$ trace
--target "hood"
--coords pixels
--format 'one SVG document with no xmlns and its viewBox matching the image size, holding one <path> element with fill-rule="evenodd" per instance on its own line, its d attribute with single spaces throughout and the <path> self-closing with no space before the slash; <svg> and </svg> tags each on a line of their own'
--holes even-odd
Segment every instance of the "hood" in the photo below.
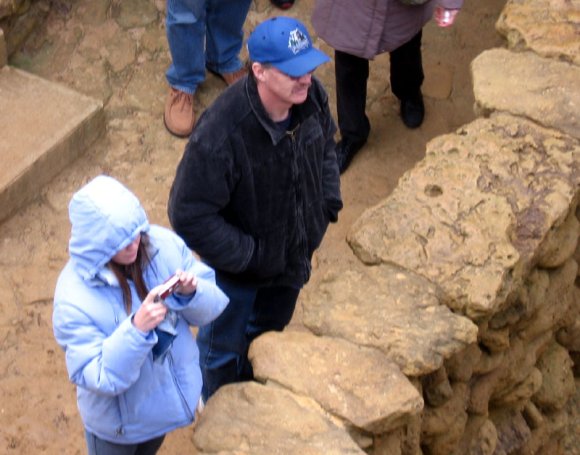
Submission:
<svg viewBox="0 0 580 455">
<path fill-rule="evenodd" d="M 69 253 L 77 271 L 83 278 L 88 280 L 93 279 L 115 254 L 127 246 L 141 233 L 149 231 L 149 223 L 144 210 L 136 196 L 119 182 L 111 177 L 102 175 L 95 178 L 74 194 L 69 204 L 69 216 L 72 226 L 69 244 Z"/>
</svg>

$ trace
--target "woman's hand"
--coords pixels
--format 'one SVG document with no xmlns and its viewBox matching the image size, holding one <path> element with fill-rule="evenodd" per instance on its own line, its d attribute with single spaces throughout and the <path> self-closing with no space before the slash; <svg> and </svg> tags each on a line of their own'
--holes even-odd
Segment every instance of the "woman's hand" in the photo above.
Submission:
<svg viewBox="0 0 580 455">
<path fill-rule="evenodd" d="M 151 290 L 133 317 L 133 325 L 142 332 L 148 332 L 158 326 L 165 317 L 167 311 L 167 307 L 163 303 L 157 299 L 159 293 L 160 285 Z"/>
<path fill-rule="evenodd" d="M 192 294 L 196 291 L 197 285 L 197 280 L 194 274 L 190 272 L 180 271 L 182 270 L 177 270 L 175 274 L 179 276 L 180 283 L 176 291 L 181 294 L 187 295 Z"/>
<path fill-rule="evenodd" d="M 459 11 L 458 9 L 446 9 L 441 6 L 436 6 L 434 13 L 434 18 L 438 26 L 442 27 L 446 27 L 451 26 L 454 22 L 457 15 Z"/>
</svg>

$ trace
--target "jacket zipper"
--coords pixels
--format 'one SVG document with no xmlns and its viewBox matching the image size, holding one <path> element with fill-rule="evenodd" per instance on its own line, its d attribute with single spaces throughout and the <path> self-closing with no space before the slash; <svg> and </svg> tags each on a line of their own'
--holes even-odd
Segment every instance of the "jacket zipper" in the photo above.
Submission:
<svg viewBox="0 0 580 455">
<path fill-rule="evenodd" d="M 187 415 L 190 420 L 193 420 L 194 415 L 188 405 L 180 386 L 177 380 L 174 369 L 174 364 L 173 357 L 170 351 L 167 355 L 168 360 L 170 365 L 170 369 L 173 381 L 177 390 Z"/>
</svg>

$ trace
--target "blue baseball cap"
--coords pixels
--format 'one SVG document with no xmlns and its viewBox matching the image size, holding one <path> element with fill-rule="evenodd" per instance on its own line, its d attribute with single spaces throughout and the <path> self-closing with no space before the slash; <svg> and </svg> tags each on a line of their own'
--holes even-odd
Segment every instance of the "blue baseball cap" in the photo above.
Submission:
<svg viewBox="0 0 580 455">
<path fill-rule="evenodd" d="M 313 47 L 310 36 L 304 24 L 294 18 L 283 16 L 279 16 L 268 19 L 259 24 L 251 34 L 248 40 L 247 45 L 250 59 L 258 63 L 269 64 L 286 74 L 293 77 L 300 77 L 312 71 L 322 64 L 327 62 L 331 59 L 323 52 Z"/>
</svg>

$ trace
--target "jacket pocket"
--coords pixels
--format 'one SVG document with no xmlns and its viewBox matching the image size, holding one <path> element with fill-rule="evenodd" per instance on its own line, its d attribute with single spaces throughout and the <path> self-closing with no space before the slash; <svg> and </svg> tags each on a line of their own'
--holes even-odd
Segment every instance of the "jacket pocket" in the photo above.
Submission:
<svg viewBox="0 0 580 455">
<path fill-rule="evenodd" d="M 259 278 L 267 278 L 277 276 L 285 271 L 287 260 L 287 225 L 279 224 L 260 234 L 256 240 L 256 244 L 253 256 L 246 271 Z"/>
<path fill-rule="evenodd" d="M 319 247 L 329 224 L 329 212 L 325 201 L 320 198 L 311 202 L 307 216 L 305 217 L 307 225 L 307 233 L 309 249 L 309 257 Z"/>
</svg>

